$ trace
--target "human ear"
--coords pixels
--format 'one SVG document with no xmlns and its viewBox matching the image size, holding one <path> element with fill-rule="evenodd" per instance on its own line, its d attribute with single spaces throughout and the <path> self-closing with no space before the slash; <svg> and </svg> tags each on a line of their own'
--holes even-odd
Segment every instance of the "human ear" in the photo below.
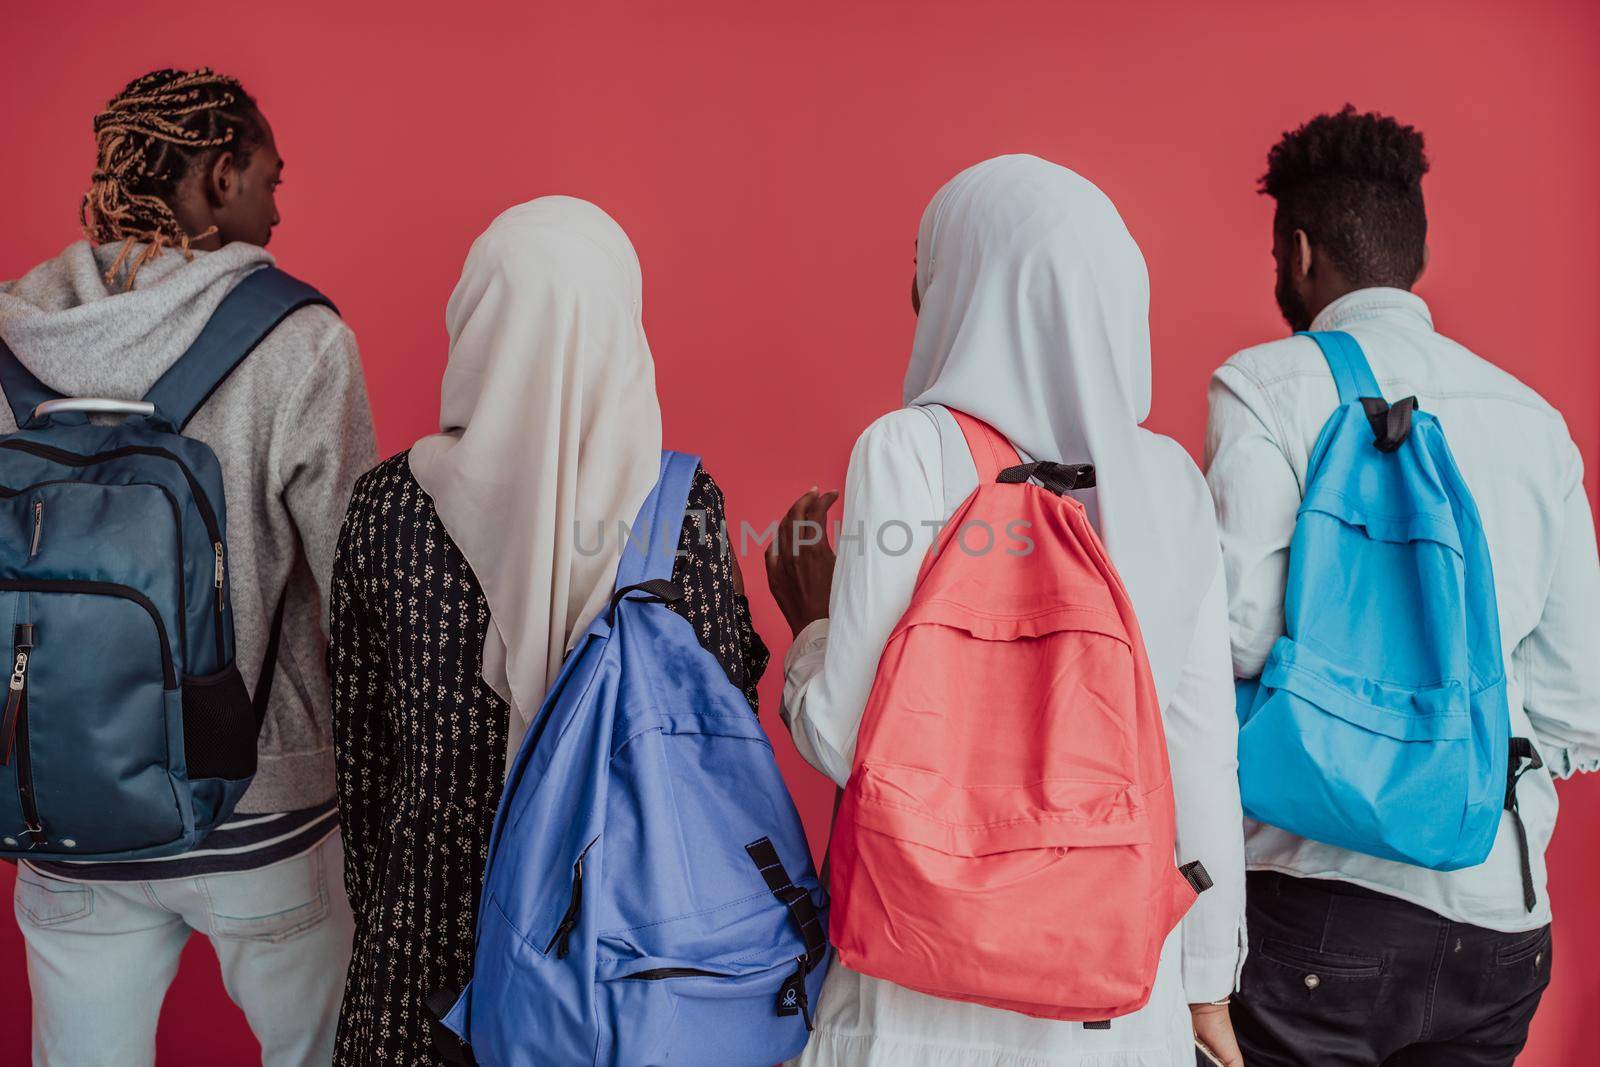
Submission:
<svg viewBox="0 0 1600 1067">
<path fill-rule="evenodd" d="M 1308 277 L 1312 266 L 1312 251 L 1308 236 L 1303 230 L 1296 229 L 1291 236 L 1291 262 L 1293 274 L 1298 280 Z"/>
<path fill-rule="evenodd" d="M 237 193 L 238 180 L 239 176 L 234 153 L 226 150 L 218 154 L 206 173 L 205 188 L 208 201 L 213 207 L 222 207 Z"/>
</svg>

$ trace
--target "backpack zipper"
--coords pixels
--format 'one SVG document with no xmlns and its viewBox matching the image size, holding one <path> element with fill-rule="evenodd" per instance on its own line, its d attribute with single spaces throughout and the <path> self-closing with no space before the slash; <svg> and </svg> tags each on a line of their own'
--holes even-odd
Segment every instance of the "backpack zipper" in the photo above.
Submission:
<svg viewBox="0 0 1600 1067">
<path fill-rule="evenodd" d="M 153 622 L 159 640 L 164 688 L 169 691 L 177 689 L 176 674 L 168 631 L 155 604 L 139 590 L 122 584 L 93 581 L 33 579 L 24 581 L 12 580 L 0 580 L 0 592 L 6 591 L 81 594 L 117 597 L 133 603 L 142 608 Z"/>
<path fill-rule="evenodd" d="M 809 954 L 802 953 L 796 957 L 797 969 L 783 984 L 779 990 L 776 1008 L 779 1015 L 787 1014 L 792 1015 L 797 1007 L 809 1034 L 814 1029 L 805 982 L 811 968 Z"/>
<path fill-rule="evenodd" d="M 547 955 L 554 949 L 557 959 L 565 959 L 570 948 L 570 937 L 577 925 L 581 914 L 583 873 L 583 864 L 588 852 L 594 846 L 591 841 L 574 863 L 570 903 L 545 951 Z"/>
<path fill-rule="evenodd" d="M 175 464 L 185 477 L 202 520 L 214 545 L 224 544 L 218 519 L 200 483 L 189 467 L 174 452 L 151 446 L 130 446 L 85 456 L 33 441 L 13 440 L 0 441 L 0 448 L 7 448 L 25 452 L 69 466 L 84 467 L 132 455 L 149 455 L 163 458 Z"/>
<path fill-rule="evenodd" d="M 219 661 L 225 656 L 222 595 L 225 573 L 225 544 L 217 517 L 201 485 L 189 467 L 175 453 L 151 446 L 130 446 L 86 456 L 36 442 L 23 440 L 0 440 L 0 447 L 24 452 L 69 466 L 84 467 L 132 455 L 151 455 L 171 461 L 183 473 L 211 541 L 216 558 L 214 585 L 214 635 Z M 179 562 L 182 563 L 182 533 L 181 510 L 174 495 L 163 486 L 158 486 L 173 505 L 180 545 Z M 37 543 L 38 529 L 37 522 L 43 511 L 41 506 L 36 512 L 35 538 Z M 180 628 L 185 617 L 180 604 Z M 37 484 L 56 484 L 51 481 Z"/>
<path fill-rule="evenodd" d="M 32 506 L 33 518 L 33 525 L 29 556 L 30 560 L 37 557 L 40 548 L 42 531 L 43 503 L 42 499 L 35 499 Z"/>
<path fill-rule="evenodd" d="M 218 539 L 212 545 L 215 557 L 214 576 L 214 622 L 216 646 L 219 663 L 226 656 L 226 650 L 224 646 L 223 621 L 225 570 L 225 545 Z"/>
<path fill-rule="evenodd" d="M 184 566 L 185 550 L 182 534 L 181 508 L 174 494 L 164 486 L 148 483 L 130 483 L 140 485 L 150 485 L 159 490 L 166 499 L 173 514 L 178 566 L 181 574 Z M 55 479 L 31 484 L 18 489 L 0 485 L 0 499 L 19 496 L 29 491 L 59 485 L 70 486 L 92 484 L 70 479 Z M 178 647 L 187 648 L 186 583 L 179 581 L 177 585 L 178 610 L 177 615 Z M 37 554 L 39 543 L 39 531 L 42 521 L 43 501 L 35 502 L 35 529 L 33 547 L 30 558 Z M 222 632 L 219 606 L 216 633 L 220 657 L 222 648 Z"/>
<path fill-rule="evenodd" d="M 682 977 L 701 977 L 728 978 L 734 976 L 727 973 L 694 968 L 678 967 L 667 967 L 651 969 L 620 976 L 620 980 L 652 981 Z"/>
<path fill-rule="evenodd" d="M 32 647 L 32 627 L 28 626 L 26 632 L 19 624 L 14 648 L 15 656 L 3 714 L 0 718 L 0 765 L 9 765 L 15 750 L 17 728 L 26 694 L 26 686 L 29 657 Z"/>
<path fill-rule="evenodd" d="M 3 757 L 0 762 L 8 765 L 14 753 L 17 763 L 17 792 L 27 834 L 33 847 L 47 843 L 48 839 L 42 828 L 34 795 L 28 739 L 26 688 L 29 659 L 34 646 L 33 625 L 20 623 L 16 626 L 14 642 L 15 656 L 3 718 Z"/>
</svg>

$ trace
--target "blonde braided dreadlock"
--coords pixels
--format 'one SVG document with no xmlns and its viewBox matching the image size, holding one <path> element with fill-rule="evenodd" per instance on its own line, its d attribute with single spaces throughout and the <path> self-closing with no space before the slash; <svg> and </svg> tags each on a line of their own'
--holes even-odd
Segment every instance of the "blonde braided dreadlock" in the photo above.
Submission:
<svg viewBox="0 0 1600 1067">
<path fill-rule="evenodd" d="M 86 237 L 96 245 L 122 240 L 123 248 L 105 275 L 108 286 L 126 264 L 129 268 L 124 288 L 131 289 L 139 269 L 170 245 L 191 258 L 190 243 L 215 232 L 215 226 L 199 234 L 187 234 L 169 204 L 180 180 L 198 165 L 206 165 L 228 146 L 243 158 L 262 138 L 262 121 L 253 100 L 235 79 L 201 68 L 193 71 L 157 70 L 134 80 L 94 118 L 98 160 L 79 214 Z M 144 250 L 128 264 L 130 253 L 141 242 Z"/>
</svg>

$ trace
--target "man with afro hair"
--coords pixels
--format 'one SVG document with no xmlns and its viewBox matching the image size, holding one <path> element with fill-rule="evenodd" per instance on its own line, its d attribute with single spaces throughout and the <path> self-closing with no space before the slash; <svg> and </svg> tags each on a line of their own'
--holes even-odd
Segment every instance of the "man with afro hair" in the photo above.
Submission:
<svg viewBox="0 0 1600 1067">
<path fill-rule="evenodd" d="M 1552 952 L 1544 854 L 1556 821 L 1556 779 L 1600 768 L 1600 564 L 1579 453 L 1558 410 L 1510 374 L 1436 331 L 1428 304 L 1412 290 L 1429 260 L 1422 180 L 1429 169 L 1422 133 L 1395 118 L 1345 109 L 1313 118 L 1272 146 L 1259 190 L 1276 202 L 1273 230 L 1277 304 L 1292 330 L 1346 331 L 1360 343 L 1386 398 L 1410 397 L 1439 420 L 1481 516 L 1493 566 L 1513 736 L 1531 740 L 1543 765 L 1512 781 L 1492 852 L 1483 864 L 1447 873 L 1368 856 L 1247 820 L 1248 953 L 1231 1016 L 1249 1067 L 1365 1065 L 1483 1067 L 1513 1064 L 1551 973 Z M 1314 340 L 1294 335 L 1238 352 L 1215 373 L 1209 395 L 1206 475 L 1216 501 L 1230 595 L 1230 628 L 1236 676 L 1255 679 L 1284 631 L 1284 599 L 1290 547 L 1315 441 L 1339 400 L 1328 366 Z M 1414 610 L 1397 590 L 1394 611 Z"/>
</svg>

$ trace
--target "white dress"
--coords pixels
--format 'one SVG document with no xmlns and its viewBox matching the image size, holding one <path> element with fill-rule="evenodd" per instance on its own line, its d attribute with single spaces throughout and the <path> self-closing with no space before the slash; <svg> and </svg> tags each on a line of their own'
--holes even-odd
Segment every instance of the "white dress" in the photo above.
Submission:
<svg viewBox="0 0 1600 1067">
<path fill-rule="evenodd" d="M 1236 774 L 1237 729 L 1220 549 L 1215 580 L 1202 606 L 1184 674 L 1164 714 L 1176 799 L 1179 860 L 1202 860 L 1215 882 L 1165 944 L 1151 999 L 1145 1008 L 1101 1030 L 933 997 L 855 973 L 833 961 L 815 1012 L 815 1032 L 797 1063 L 805 1067 L 975 1067 L 1189 1067 L 1196 1062 L 1187 1003 L 1218 1000 L 1234 991 L 1245 948 L 1242 820 Z M 785 661 L 784 717 L 805 760 L 841 785 L 848 779 L 861 718 L 887 637 L 908 605 L 922 559 L 942 523 L 976 485 L 976 470 L 955 421 L 937 408 L 906 408 L 882 417 L 863 434 L 850 458 L 829 619 L 812 624 L 795 641 Z"/>
</svg>

